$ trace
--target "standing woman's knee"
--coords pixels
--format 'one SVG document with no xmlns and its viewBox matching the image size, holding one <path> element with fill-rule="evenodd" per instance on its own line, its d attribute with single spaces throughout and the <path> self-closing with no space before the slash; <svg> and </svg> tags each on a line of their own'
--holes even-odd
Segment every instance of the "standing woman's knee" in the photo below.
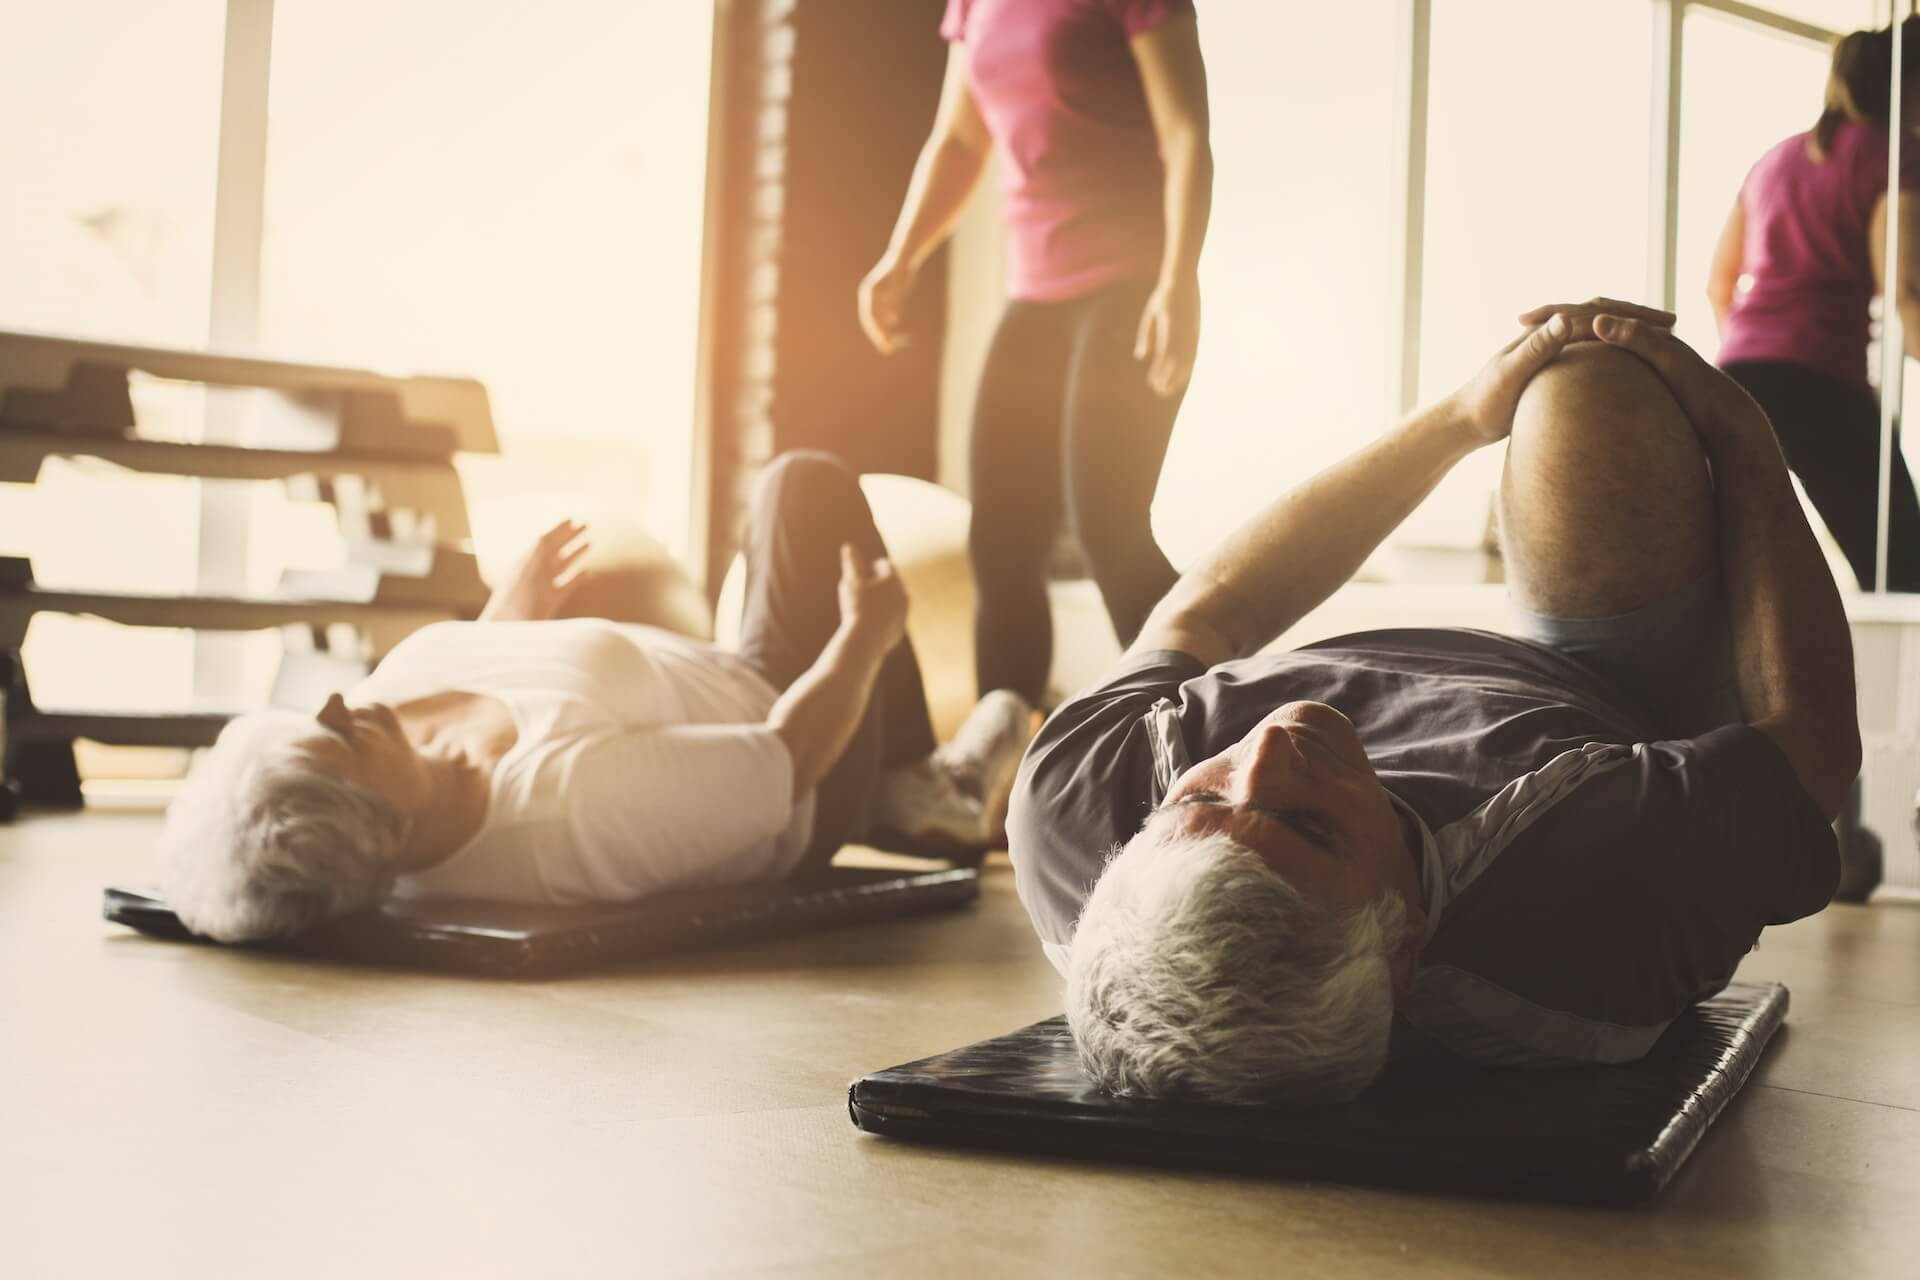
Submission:
<svg viewBox="0 0 1920 1280">
<path fill-rule="evenodd" d="M 1087 559 L 1089 569 L 1097 579 L 1126 573 L 1158 549 L 1151 528 L 1150 509 L 1135 509 L 1131 505 L 1105 502 L 1096 497 L 1073 503 L 1071 525 L 1073 533 Z"/>
</svg>

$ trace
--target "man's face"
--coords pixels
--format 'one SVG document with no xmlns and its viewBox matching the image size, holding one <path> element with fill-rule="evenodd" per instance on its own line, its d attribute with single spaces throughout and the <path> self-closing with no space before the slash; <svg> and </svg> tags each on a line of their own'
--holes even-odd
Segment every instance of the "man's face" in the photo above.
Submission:
<svg viewBox="0 0 1920 1280">
<path fill-rule="evenodd" d="M 1282 705 L 1227 750 L 1193 765 L 1179 777 L 1146 825 L 1162 840 L 1226 835 L 1259 856 L 1307 901 L 1331 910 L 1358 909 L 1390 889 L 1406 890 L 1413 869 L 1405 829 L 1347 717 L 1327 704 L 1301 701 Z M 1421 902 L 1416 888 L 1407 905 L 1417 911 Z"/>
</svg>

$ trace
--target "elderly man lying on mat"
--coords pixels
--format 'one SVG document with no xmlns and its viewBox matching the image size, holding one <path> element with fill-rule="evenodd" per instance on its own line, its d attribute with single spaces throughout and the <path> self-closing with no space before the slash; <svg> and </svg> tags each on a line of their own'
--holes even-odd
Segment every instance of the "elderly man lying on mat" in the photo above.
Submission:
<svg viewBox="0 0 1920 1280">
<path fill-rule="evenodd" d="M 1671 336 L 1672 314 L 1599 300 L 1528 313 L 1529 329 L 1460 390 L 1278 500 L 1182 577 L 1107 677 L 1054 712 L 1023 760 L 1008 825 L 1019 890 L 1050 955 L 1066 975 L 1068 1016 L 1086 1069 L 1113 1092 L 1241 1100 L 1343 1100 L 1363 1090 L 1393 1057 L 1548 1067 L 1637 1059 L 1688 1004 L 1721 989 L 1764 927 L 1819 911 L 1835 890 L 1839 860 L 1830 824 L 1861 759 L 1847 622 L 1765 417 L 1738 387 Z M 1448 629 L 1373 630 L 1282 653 L 1259 650 L 1331 594 L 1462 457 L 1510 437 L 1500 509 L 1515 634 Z"/>
<path fill-rule="evenodd" d="M 937 751 L 916 659 L 904 633 L 907 602 L 853 473 L 826 454 L 790 454 L 772 463 L 757 492 L 747 531 L 747 594 L 737 655 L 660 629 L 588 618 L 556 619 L 584 530 L 568 523 L 547 534 L 475 621 L 434 624 L 395 647 L 367 679 L 311 716 L 279 711 L 249 715 L 229 725 L 169 812 L 162 840 L 170 903 L 190 929 L 225 942 L 278 937 L 371 904 L 386 894 L 552 904 L 631 901 L 659 891 L 781 878 L 822 869 L 839 847 L 879 829 L 952 850 L 984 849 L 1031 726 L 1027 704 L 1008 692 L 984 697 L 953 742 Z"/>
</svg>

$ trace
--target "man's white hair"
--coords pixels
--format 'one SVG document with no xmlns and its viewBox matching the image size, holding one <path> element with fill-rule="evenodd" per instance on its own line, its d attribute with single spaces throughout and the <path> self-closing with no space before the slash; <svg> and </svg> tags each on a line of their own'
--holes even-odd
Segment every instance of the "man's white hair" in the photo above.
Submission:
<svg viewBox="0 0 1920 1280">
<path fill-rule="evenodd" d="M 1229 1102 L 1337 1102 L 1358 1095 L 1386 1064 L 1393 1007 L 1390 961 L 1405 925 L 1405 903 L 1391 891 L 1359 911 L 1335 913 L 1310 905 L 1255 853 L 1222 834 L 1195 840 L 1163 840 L 1150 825 L 1111 858 L 1079 918 L 1068 965 L 1066 1010 L 1084 1067 L 1101 1087 L 1118 1095 L 1187 1096 Z"/>
<path fill-rule="evenodd" d="M 194 769 L 168 812 L 160 840 L 167 901 L 188 929 L 221 942 L 235 942 L 288 937 L 325 920 L 371 905 L 389 889 L 406 830 L 404 819 L 386 801 L 369 790 L 320 770 L 300 742 L 324 731 L 312 717 L 284 711 L 250 713 L 230 723 Z"/>
</svg>

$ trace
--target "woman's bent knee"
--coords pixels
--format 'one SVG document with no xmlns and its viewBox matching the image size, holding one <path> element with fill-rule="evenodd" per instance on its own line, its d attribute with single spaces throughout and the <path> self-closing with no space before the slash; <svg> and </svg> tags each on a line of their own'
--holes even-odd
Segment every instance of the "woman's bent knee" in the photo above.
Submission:
<svg viewBox="0 0 1920 1280">
<path fill-rule="evenodd" d="M 856 473 L 834 454 L 819 450 L 791 450 L 781 454 L 768 463 L 761 473 L 753 505 L 763 513 L 799 506 L 808 510 L 830 510 L 835 504 L 864 501 Z"/>
</svg>

